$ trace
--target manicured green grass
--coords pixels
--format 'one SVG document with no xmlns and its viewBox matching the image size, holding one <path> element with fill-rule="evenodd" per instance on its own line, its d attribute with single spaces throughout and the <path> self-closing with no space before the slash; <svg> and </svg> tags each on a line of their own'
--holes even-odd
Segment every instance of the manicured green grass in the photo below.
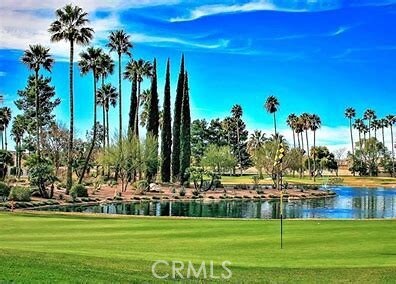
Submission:
<svg viewBox="0 0 396 284">
<path fill-rule="evenodd" d="M 396 178 L 388 177 L 375 177 L 343 176 L 339 176 L 343 180 L 342 184 L 351 186 L 376 187 L 396 187 Z M 307 176 L 300 178 L 297 176 L 293 177 L 289 176 L 284 177 L 284 181 L 295 184 L 316 184 L 320 185 L 328 183 L 330 178 L 335 177 L 333 176 L 329 177 L 325 176 L 321 177 L 317 177 L 315 182 Z M 247 175 L 243 176 L 222 176 L 222 184 L 253 184 L 253 175 Z M 271 184 L 272 180 L 267 177 L 261 181 L 260 179 L 260 183 L 267 184 Z"/>
<path fill-rule="evenodd" d="M 214 271 L 216 276 L 225 271 L 219 266 L 225 259 L 232 263 L 229 267 L 232 271 L 231 283 L 252 282 L 261 283 L 270 282 L 315 283 L 344 282 L 371 283 L 386 282 L 390 283 L 396 279 L 396 220 L 341 221 L 329 220 L 285 220 L 284 250 L 279 249 L 279 221 L 269 220 L 174 219 L 164 218 L 108 217 L 83 215 L 0 213 L 0 281 L 31 282 L 45 281 L 80 282 L 155 282 L 150 269 L 155 260 L 192 262 L 198 265 L 203 261 L 214 261 L 216 265 Z M 172 272 L 162 265 L 159 273 Z"/>
</svg>

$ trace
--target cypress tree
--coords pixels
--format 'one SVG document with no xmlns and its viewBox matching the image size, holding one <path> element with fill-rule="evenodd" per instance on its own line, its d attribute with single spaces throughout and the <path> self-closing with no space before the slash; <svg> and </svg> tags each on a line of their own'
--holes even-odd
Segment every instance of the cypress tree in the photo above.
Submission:
<svg viewBox="0 0 396 284">
<path fill-rule="evenodd" d="M 135 134 L 135 125 L 134 123 L 136 114 L 137 104 L 137 76 L 136 71 L 133 76 L 131 92 L 131 98 L 129 115 L 128 134 Z"/>
<path fill-rule="evenodd" d="M 171 158 L 172 136 L 171 116 L 170 87 L 170 63 L 168 58 L 166 70 L 166 78 L 164 91 L 163 114 L 163 119 L 161 133 L 161 178 L 162 182 L 170 182 L 171 172 Z"/>
<path fill-rule="evenodd" d="M 172 176 L 174 181 L 180 180 L 180 136 L 181 114 L 182 102 L 184 91 L 184 55 L 182 55 L 180 69 L 177 86 L 176 94 L 174 111 L 173 126 L 173 133 L 172 164 Z"/>
<path fill-rule="evenodd" d="M 190 167 L 191 151 L 191 124 L 190 109 L 189 98 L 188 77 L 187 72 L 185 73 L 184 88 L 184 92 L 182 102 L 181 126 L 180 131 L 180 168 L 181 184 L 188 180 L 188 175 L 187 177 L 186 170 Z"/>
<path fill-rule="evenodd" d="M 156 60 L 154 57 L 153 66 L 153 70 L 151 80 L 151 88 L 150 97 L 148 103 L 148 111 L 147 130 L 147 134 L 151 133 L 157 140 L 158 142 L 159 120 L 158 98 L 157 83 L 157 75 L 156 64 Z"/>
<path fill-rule="evenodd" d="M 155 140 L 157 144 L 156 153 L 156 157 L 158 157 L 158 141 L 159 119 L 158 99 L 157 82 L 157 77 L 156 60 L 154 57 L 153 65 L 153 69 L 151 79 L 151 88 L 150 95 L 148 99 L 148 109 L 147 128 L 147 132 L 146 137 L 152 136 Z M 148 181 L 151 181 L 153 177 L 157 174 L 158 164 L 158 160 L 157 158 L 155 165 L 147 170 L 146 175 Z"/>
</svg>

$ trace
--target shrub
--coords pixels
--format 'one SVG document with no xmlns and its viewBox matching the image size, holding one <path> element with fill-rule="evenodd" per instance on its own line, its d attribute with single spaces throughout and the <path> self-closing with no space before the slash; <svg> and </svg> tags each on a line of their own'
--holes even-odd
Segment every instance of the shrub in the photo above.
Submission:
<svg viewBox="0 0 396 284">
<path fill-rule="evenodd" d="M 27 202 L 31 200 L 31 193 L 29 188 L 23 187 L 13 187 L 10 192 L 9 196 L 9 200 L 16 201 L 23 201 Z"/>
<path fill-rule="evenodd" d="M 147 181 L 148 180 L 140 180 L 135 183 L 137 189 L 141 191 L 147 191 L 149 189 L 149 185 Z"/>
<path fill-rule="evenodd" d="M 0 182 L 0 199 L 1 197 L 4 202 L 5 200 L 9 195 L 10 193 L 10 188 L 6 183 L 2 182 Z"/>
<path fill-rule="evenodd" d="M 179 194 L 181 196 L 185 196 L 186 195 L 186 191 L 184 187 L 180 189 Z"/>
<path fill-rule="evenodd" d="M 88 193 L 87 189 L 84 185 L 80 184 L 77 184 L 73 186 L 70 192 L 71 197 L 72 196 L 81 197 L 88 197 Z"/>
</svg>

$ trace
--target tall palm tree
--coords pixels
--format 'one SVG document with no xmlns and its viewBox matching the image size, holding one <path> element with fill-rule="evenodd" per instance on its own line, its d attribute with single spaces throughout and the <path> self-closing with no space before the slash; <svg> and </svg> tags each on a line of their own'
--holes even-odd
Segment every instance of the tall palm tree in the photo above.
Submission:
<svg viewBox="0 0 396 284">
<path fill-rule="evenodd" d="M 105 83 L 105 79 L 111 74 L 113 74 L 114 68 L 114 62 L 109 55 L 103 52 L 102 52 L 100 56 L 98 70 L 98 74 L 101 78 L 102 81 L 101 88 L 103 88 Z M 102 120 L 104 129 L 103 142 L 102 140 L 103 146 L 104 149 L 106 146 L 106 140 L 108 128 L 106 125 L 105 104 L 105 97 L 99 97 L 99 92 L 97 95 L 97 104 L 101 106 L 102 106 Z"/>
<path fill-rule="evenodd" d="M 304 148 L 303 137 L 303 133 L 304 131 L 303 126 L 304 124 L 302 120 L 301 116 L 297 116 L 294 126 L 294 129 L 297 137 L 298 147 L 299 150 L 301 154 L 301 161 L 300 174 L 299 174 L 301 179 L 302 178 L 304 174 L 304 161 L 303 156 L 305 152 Z"/>
<path fill-rule="evenodd" d="M 367 109 L 364 113 L 364 119 L 367 120 L 368 120 L 368 128 L 369 140 L 371 137 L 371 131 L 370 131 L 372 127 L 371 128 L 371 124 L 372 120 L 376 118 L 375 111 L 371 109 Z"/>
<path fill-rule="evenodd" d="M 395 159 L 394 151 L 395 147 L 393 135 L 393 126 L 396 122 L 396 116 L 394 115 L 387 115 L 386 118 L 391 131 L 391 143 L 392 161 L 392 177 L 395 177 L 395 163 L 394 159 Z"/>
<path fill-rule="evenodd" d="M 148 61 L 141 59 L 138 60 L 133 60 L 129 61 L 125 69 L 124 78 L 128 79 L 133 81 L 136 75 L 137 85 L 137 96 L 136 109 L 134 121 L 134 127 L 135 135 L 138 136 L 139 134 L 139 112 L 141 93 L 141 85 L 145 77 L 147 78 L 151 77 L 153 69 L 152 64 Z"/>
<path fill-rule="evenodd" d="M 361 152 L 362 149 L 362 139 L 361 134 L 364 129 L 364 125 L 365 127 L 363 120 L 358 118 L 357 120 L 356 118 L 353 124 L 353 126 L 357 131 L 358 129 L 359 141 L 359 146 Z"/>
<path fill-rule="evenodd" d="M 241 106 L 237 104 L 233 106 L 231 110 L 232 116 L 232 124 L 236 125 L 235 126 L 237 139 L 238 161 L 240 168 L 240 174 L 242 177 L 242 161 L 240 145 L 240 126 L 239 121 L 243 114 L 243 111 Z"/>
<path fill-rule="evenodd" d="M 4 126 L 4 138 L 5 150 L 7 151 L 8 142 L 7 141 L 7 129 L 12 117 L 11 109 L 8 107 L 2 107 L 0 111 L 1 113 L 1 117 L 2 123 Z"/>
<path fill-rule="evenodd" d="M 314 183 L 316 179 L 316 148 L 315 150 L 316 144 L 316 132 L 321 126 L 321 120 L 319 116 L 315 114 L 312 114 L 310 117 L 310 128 L 313 132 L 313 162 L 314 160 L 313 168 L 314 176 L 313 174 L 314 179 Z"/>
<path fill-rule="evenodd" d="M 101 48 L 88 47 L 87 50 L 80 53 L 81 58 L 79 62 L 79 66 L 81 70 L 82 75 L 86 74 L 92 71 L 93 77 L 93 90 L 94 94 L 93 105 L 93 136 L 90 148 L 84 164 L 83 170 L 79 179 L 79 184 L 81 184 L 88 166 L 89 160 L 96 142 L 97 122 L 97 109 L 96 105 L 97 101 L 97 83 L 100 74 L 99 70 L 101 54 L 103 52 Z"/>
<path fill-rule="evenodd" d="M 104 107 L 106 116 L 106 131 L 105 129 L 107 146 L 110 146 L 109 141 L 110 143 L 109 134 L 109 108 L 110 106 L 115 107 L 117 103 L 118 98 L 118 94 L 116 88 L 109 83 L 105 84 L 98 90 L 97 95 L 97 103 L 102 106 Z"/>
<path fill-rule="evenodd" d="M 385 138 L 384 129 L 388 127 L 389 125 L 388 120 L 386 118 L 382 118 L 381 120 L 380 118 L 380 122 L 382 133 L 382 140 L 384 147 L 385 145 Z"/>
<path fill-rule="evenodd" d="M 273 114 L 274 123 L 274 127 L 275 137 L 277 133 L 276 124 L 276 113 L 278 110 L 279 106 L 279 102 L 277 98 L 275 96 L 271 95 L 266 100 L 264 106 L 267 112 L 271 114 Z"/>
<path fill-rule="evenodd" d="M 293 135 L 293 144 L 294 148 L 296 148 L 296 144 L 295 133 L 296 123 L 298 118 L 297 117 L 294 113 L 292 113 L 288 115 L 286 123 L 291 128 Z"/>
<path fill-rule="evenodd" d="M 109 36 L 109 43 L 106 45 L 110 48 L 110 52 L 116 52 L 118 56 L 118 83 L 119 105 L 119 143 L 122 139 L 122 100 L 121 79 L 121 64 L 122 66 L 121 57 L 123 53 L 131 57 L 130 49 L 134 47 L 133 46 L 130 40 L 130 36 L 126 34 L 123 30 L 117 30 L 111 32 Z"/>
<path fill-rule="evenodd" d="M 70 47 L 69 64 L 69 92 L 70 114 L 70 126 L 68 146 L 68 151 L 67 186 L 67 194 L 71 188 L 72 184 L 73 147 L 74 135 L 74 106 L 73 83 L 74 44 L 81 45 L 88 45 L 93 36 L 94 32 L 92 28 L 88 27 L 89 22 L 86 11 L 85 13 L 82 8 L 69 4 L 60 9 L 56 10 L 56 19 L 50 26 L 49 31 L 51 35 L 51 41 L 55 42 L 64 41 L 62 40 L 69 42 Z"/>
<path fill-rule="evenodd" d="M 306 144 L 308 163 L 308 169 L 309 175 L 311 178 L 311 169 L 310 156 L 309 147 L 308 132 L 311 128 L 311 115 L 307 113 L 303 113 L 300 117 L 301 118 L 303 130 L 305 131 L 306 140 Z"/>
<path fill-rule="evenodd" d="M 49 48 L 46 48 L 40 45 L 30 45 L 29 49 L 25 50 L 23 55 L 21 59 L 22 63 L 27 64 L 28 68 L 34 71 L 35 75 L 35 81 L 36 103 L 35 101 L 36 107 L 36 122 L 37 126 L 36 133 L 36 151 L 40 161 L 40 126 L 41 124 L 39 120 L 39 98 L 38 81 L 38 77 L 40 69 L 43 68 L 50 72 L 53 65 L 54 61 L 49 52 Z"/>
<path fill-rule="evenodd" d="M 345 110 L 345 117 L 349 119 L 350 136 L 352 148 L 352 154 L 356 153 L 355 152 L 354 149 L 354 145 L 352 129 L 352 119 L 356 116 L 356 112 L 354 108 L 350 107 Z"/>
<path fill-rule="evenodd" d="M 26 127 L 24 118 L 22 115 L 18 115 L 14 118 L 11 130 L 11 134 L 14 138 L 14 139 L 16 146 L 15 148 L 16 152 L 16 163 L 15 163 L 17 171 L 17 176 L 20 177 L 21 169 L 21 145 L 23 138 L 24 133 L 25 131 L 25 127 Z"/>
<path fill-rule="evenodd" d="M 371 128 L 374 132 L 374 137 L 377 141 L 377 130 L 381 127 L 380 124 L 380 120 L 377 119 L 373 119 L 371 123 Z"/>
</svg>

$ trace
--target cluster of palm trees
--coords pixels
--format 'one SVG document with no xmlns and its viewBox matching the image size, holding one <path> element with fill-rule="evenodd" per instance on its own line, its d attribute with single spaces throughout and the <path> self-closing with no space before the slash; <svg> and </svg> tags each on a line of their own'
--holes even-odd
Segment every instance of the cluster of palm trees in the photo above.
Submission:
<svg viewBox="0 0 396 284">
<path fill-rule="evenodd" d="M 310 151 L 309 144 L 308 131 L 313 131 L 313 153 L 311 153 L 314 161 L 316 157 L 315 151 L 316 143 L 316 132 L 321 126 L 321 120 L 319 116 L 315 114 L 304 113 L 298 116 L 292 113 L 287 118 L 286 124 L 292 129 L 293 135 L 293 147 L 301 150 L 302 154 L 306 153 L 308 158 L 308 167 L 309 175 L 315 178 L 316 166 L 313 162 L 313 170 L 311 170 Z M 276 113 L 278 110 L 280 105 L 278 99 L 272 95 L 267 98 L 265 102 L 264 107 L 268 113 L 273 114 L 274 131 L 275 137 L 279 136 L 276 126 Z M 305 134 L 306 147 L 304 150 L 304 132 Z M 297 138 L 297 146 L 296 143 L 296 136 Z"/>
<path fill-rule="evenodd" d="M 7 129 L 11 120 L 11 109 L 8 107 L 1 107 L 0 110 L 0 129 L 1 145 L 1 149 L 3 150 L 7 150 Z"/>
<path fill-rule="evenodd" d="M 395 148 L 393 133 L 393 126 L 396 122 L 396 115 L 388 115 L 382 118 L 378 118 L 374 110 L 370 109 L 365 110 L 363 114 L 362 118 L 356 118 L 356 111 L 353 107 L 348 107 L 345 111 L 345 116 L 349 121 L 350 135 L 352 150 L 352 155 L 356 154 L 355 153 L 355 145 L 353 135 L 353 129 L 358 130 L 358 144 L 361 150 L 362 145 L 362 141 L 366 141 L 367 137 L 370 140 L 373 136 L 377 141 L 377 132 L 381 131 L 382 143 L 384 147 L 386 146 L 385 141 L 385 129 L 389 127 L 390 131 L 392 160 L 392 176 L 395 176 L 394 148 Z"/>
<path fill-rule="evenodd" d="M 132 59 L 130 50 L 133 46 L 128 35 L 122 30 L 110 32 L 107 45 L 109 52 L 105 52 L 102 48 L 90 47 L 79 54 L 80 59 L 78 63 L 82 75 L 92 74 L 94 90 L 93 133 L 93 140 L 86 159 L 80 182 L 86 170 L 95 142 L 96 137 L 97 105 L 102 107 L 102 120 L 105 133 L 102 143 L 104 147 L 110 144 L 109 133 L 109 122 L 108 115 L 110 106 L 115 107 L 118 102 L 119 110 L 119 125 L 118 132 L 120 142 L 123 134 L 122 119 L 122 78 L 132 81 L 132 94 L 137 94 L 137 98 L 131 98 L 131 110 L 129 122 L 129 127 L 137 137 L 139 132 L 139 106 L 146 104 L 141 98 L 147 98 L 141 94 L 141 86 L 143 79 L 151 76 L 153 67 L 151 63 L 142 59 L 136 60 Z M 82 8 L 70 4 L 56 10 L 56 20 L 51 23 L 49 30 L 52 42 L 67 41 L 70 47 L 69 66 L 69 98 L 70 126 L 68 148 L 68 155 L 67 188 L 70 189 L 72 184 L 72 172 L 74 132 L 74 91 L 73 87 L 74 75 L 74 53 L 75 45 L 88 45 L 94 37 L 94 31 L 89 25 L 87 14 Z M 50 56 L 49 49 L 38 44 L 29 46 L 20 60 L 34 72 L 37 83 L 40 70 L 44 69 L 50 72 L 55 60 Z M 118 55 L 118 90 L 109 83 L 105 82 L 106 78 L 114 72 L 115 63 L 110 56 L 111 51 Z M 40 123 L 38 115 L 38 109 L 36 109 L 37 131 L 37 154 L 40 158 Z M 130 59 L 126 66 L 125 71 L 122 73 L 122 55 L 127 55 Z M 36 107 L 39 108 L 39 91 L 36 83 Z M 98 89 L 97 84 L 101 79 L 101 85 Z M 133 92 L 133 88 L 137 88 L 137 92 Z"/>
</svg>

